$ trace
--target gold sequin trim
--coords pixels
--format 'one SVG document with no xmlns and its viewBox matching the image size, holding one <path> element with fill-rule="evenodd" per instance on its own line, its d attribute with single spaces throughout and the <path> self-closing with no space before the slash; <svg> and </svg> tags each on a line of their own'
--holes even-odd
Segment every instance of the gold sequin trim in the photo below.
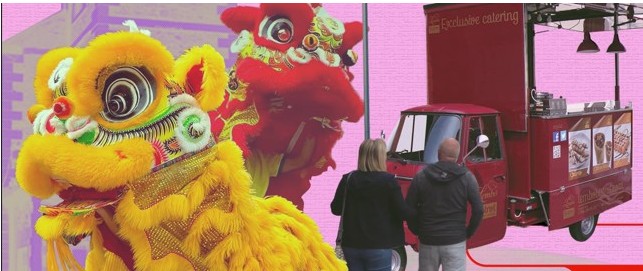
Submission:
<svg viewBox="0 0 643 271">
<path fill-rule="evenodd" d="M 193 270 L 207 270 L 207 268 L 194 257 L 191 257 L 180 250 L 181 246 L 181 241 L 163 227 L 155 227 L 145 231 L 150 244 L 151 250 L 152 259 L 157 260 L 162 258 L 166 256 L 171 253 L 173 253 L 185 259 L 192 264 Z"/>
<path fill-rule="evenodd" d="M 215 209 L 220 209 L 226 212 L 230 212 L 232 208 L 229 198 L 229 189 L 225 187 L 219 186 L 213 190 L 204 200 L 194 213 L 188 219 L 181 221 L 173 221 L 165 222 L 156 227 L 151 228 L 145 231 L 151 248 L 151 257 L 155 260 L 161 259 L 171 253 L 181 256 L 191 263 L 195 270 L 207 270 L 203 263 L 199 261 L 203 258 L 192 257 L 181 250 L 181 244 L 188 234 L 197 218 L 203 214 L 206 210 Z M 200 249 L 201 256 L 206 255 L 226 237 L 216 230 L 211 228 L 205 231 L 201 236 Z"/>
<path fill-rule="evenodd" d="M 204 232 L 202 237 L 201 240 L 201 255 L 204 256 L 208 254 L 211 251 L 223 240 L 225 236 L 224 236 L 220 233 L 214 229 L 209 229 Z"/>
<path fill-rule="evenodd" d="M 165 167 L 129 184 L 129 188 L 131 189 L 134 195 L 134 203 L 142 210 L 148 209 L 170 195 L 175 194 L 182 190 L 196 178 L 204 172 L 208 162 L 214 156 L 214 152 L 208 149 L 188 158 L 177 162 L 170 166 Z"/>
</svg>

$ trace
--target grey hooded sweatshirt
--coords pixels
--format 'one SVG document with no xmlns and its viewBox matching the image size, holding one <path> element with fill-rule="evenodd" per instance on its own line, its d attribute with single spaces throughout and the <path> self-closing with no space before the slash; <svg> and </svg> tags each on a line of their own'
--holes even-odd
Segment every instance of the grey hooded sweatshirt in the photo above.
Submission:
<svg viewBox="0 0 643 271">
<path fill-rule="evenodd" d="M 406 201 L 409 206 L 416 209 L 417 216 L 414 222 L 409 221 L 409 228 L 418 236 L 422 244 L 439 246 L 455 244 L 465 241 L 473 235 L 482 220 L 483 207 L 479 191 L 479 187 L 475 177 L 468 169 L 453 162 L 440 161 L 426 167 L 415 176 L 409 188 Z M 466 224 L 467 202 L 471 204 L 472 215 L 468 227 Z"/>
</svg>

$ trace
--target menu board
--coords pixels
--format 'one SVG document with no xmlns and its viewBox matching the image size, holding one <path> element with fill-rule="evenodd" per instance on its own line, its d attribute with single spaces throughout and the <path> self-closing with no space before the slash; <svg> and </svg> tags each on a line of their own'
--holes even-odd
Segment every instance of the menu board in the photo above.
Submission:
<svg viewBox="0 0 643 271">
<path fill-rule="evenodd" d="M 569 139 L 569 180 L 572 180 L 584 177 L 589 175 L 589 170 L 591 154 L 591 123 L 591 118 L 585 116 L 576 122 L 569 131 L 568 137 Z"/>
<path fill-rule="evenodd" d="M 612 115 L 605 115 L 594 125 L 592 133 L 593 135 L 593 139 L 592 146 L 594 151 L 592 152 L 593 162 L 592 173 L 599 173 L 611 169 L 613 143 L 612 142 Z"/>
<path fill-rule="evenodd" d="M 632 127 L 632 113 L 624 113 L 614 124 L 614 131 L 612 149 L 613 147 L 613 152 L 614 168 L 630 165 L 631 161 Z"/>
</svg>

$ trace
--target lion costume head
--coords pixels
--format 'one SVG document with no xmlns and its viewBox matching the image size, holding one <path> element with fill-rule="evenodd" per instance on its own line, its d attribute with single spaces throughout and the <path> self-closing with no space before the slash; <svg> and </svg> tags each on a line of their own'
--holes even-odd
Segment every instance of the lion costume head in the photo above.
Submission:
<svg viewBox="0 0 643 271">
<path fill-rule="evenodd" d="M 334 257 L 332 248 L 324 243 L 314 222 L 282 198 L 261 199 L 250 195 L 250 178 L 244 167 L 240 149 L 232 141 L 214 142 L 207 113 L 221 104 L 228 80 L 222 56 L 208 45 L 192 48 L 176 60 L 161 43 L 137 29 L 133 32 L 108 33 L 97 37 L 84 48 L 62 48 L 49 51 L 39 61 L 34 85 L 37 103 L 28 110 L 28 117 L 33 122 L 34 134 L 25 139 L 17 161 L 16 175 L 19 185 L 27 192 L 39 198 L 48 198 L 56 193 L 63 201 L 55 206 L 41 206 L 42 215 L 35 225 L 36 232 L 47 242 L 47 265 L 49 270 L 83 269 L 72 256 L 68 244 L 75 245 L 84 237 L 91 236 L 90 249 L 86 262 L 86 270 L 325 270 L 345 269 L 345 265 Z"/>
<path fill-rule="evenodd" d="M 362 38 L 362 22 L 344 23 L 328 14 L 320 4 L 262 4 L 258 7 L 239 6 L 227 9 L 221 15 L 222 22 L 239 35 L 231 47 L 231 52 L 239 54 L 237 61 L 230 71 L 230 81 L 226 89 L 223 103 L 211 116 L 213 133 L 218 140 L 232 139 L 244 150 L 246 165 L 253 178 L 253 188 L 257 195 L 279 195 L 287 198 L 303 208 L 302 196 L 309 189 L 311 176 L 319 175 L 335 165 L 331 150 L 343 134 L 342 121 L 356 122 L 363 116 L 363 102 L 351 84 L 352 75 L 348 68 L 356 63 L 357 55 L 352 49 Z"/>
</svg>

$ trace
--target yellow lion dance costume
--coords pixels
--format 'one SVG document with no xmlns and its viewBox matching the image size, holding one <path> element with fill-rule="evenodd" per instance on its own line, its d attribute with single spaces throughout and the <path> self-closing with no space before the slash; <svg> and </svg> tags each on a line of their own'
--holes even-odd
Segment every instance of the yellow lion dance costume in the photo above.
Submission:
<svg viewBox="0 0 643 271">
<path fill-rule="evenodd" d="M 41 206 L 42 216 L 35 225 L 36 232 L 47 242 L 47 270 L 83 270 L 71 253 L 69 244 L 76 245 L 84 236 L 92 236 L 85 268 L 91 270 L 346 270 L 345 263 L 336 258 L 332 248 L 324 242 L 314 221 L 296 209 L 294 205 L 280 197 L 262 198 L 251 196 L 249 174 L 244 170 L 241 150 L 232 141 L 214 142 L 206 112 L 215 109 L 222 102 L 227 79 L 223 58 L 210 46 L 194 47 L 176 60 L 160 42 L 139 31 L 110 33 L 99 36 L 83 48 L 59 48 L 46 53 L 39 61 L 34 85 L 37 103 L 28 110 L 28 116 L 33 123 L 34 133 L 25 140 L 17 161 L 16 177 L 21 187 L 35 197 L 44 198 L 57 194 L 64 200 L 57 206 Z"/>
</svg>

